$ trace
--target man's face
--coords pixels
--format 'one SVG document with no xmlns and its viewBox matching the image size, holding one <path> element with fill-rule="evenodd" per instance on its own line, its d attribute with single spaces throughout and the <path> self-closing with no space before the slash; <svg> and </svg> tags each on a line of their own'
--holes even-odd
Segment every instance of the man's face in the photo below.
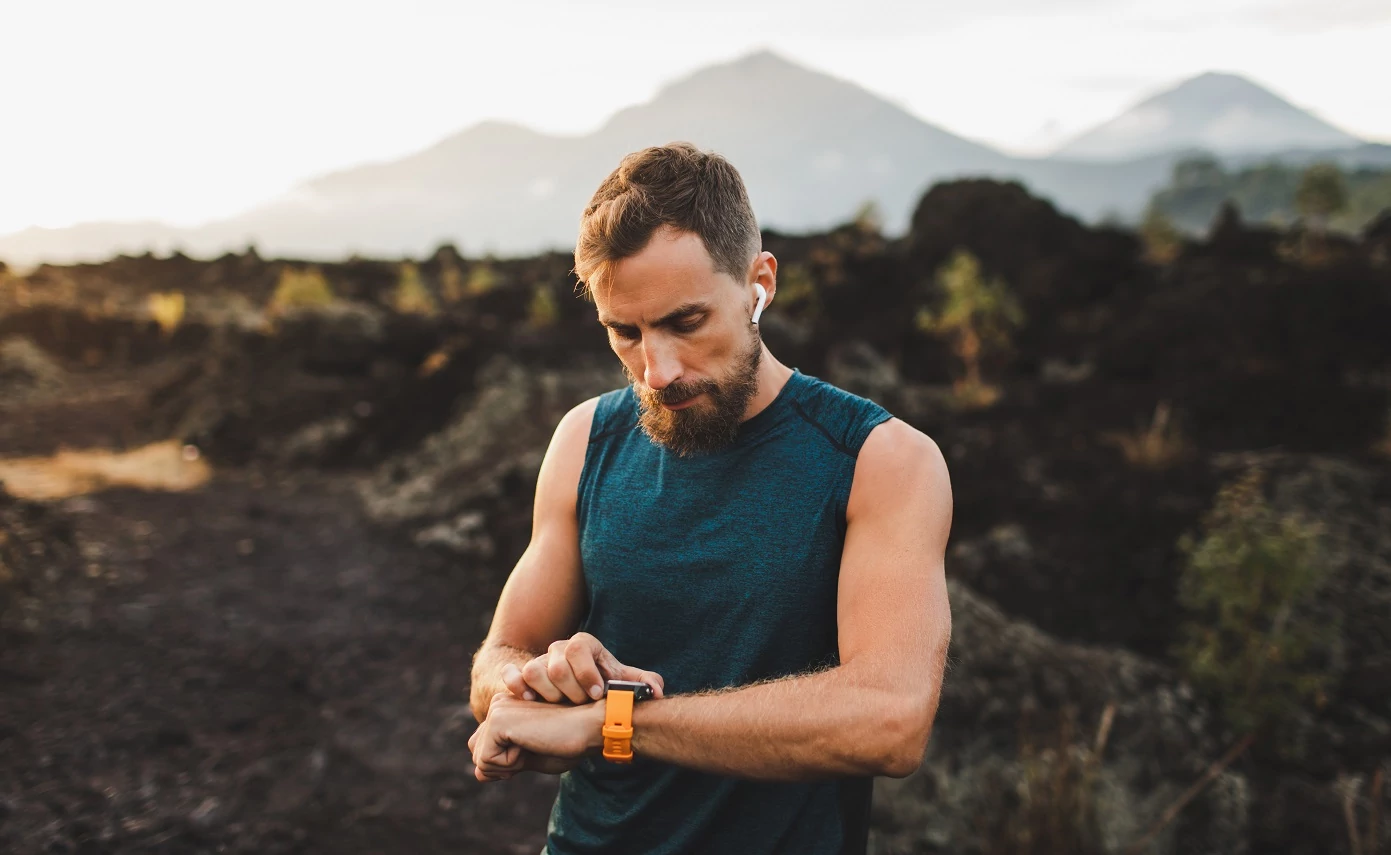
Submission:
<svg viewBox="0 0 1391 855">
<path fill-rule="evenodd" d="M 763 348 L 757 327 L 750 322 L 752 292 L 748 284 L 714 271 L 711 259 L 697 234 L 662 226 L 639 254 L 616 262 L 606 287 L 594 290 L 599 319 L 607 328 L 611 346 L 619 357 L 641 403 L 640 424 L 652 439 L 683 456 L 724 446 L 733 440 L 750 400 L 757 391 L 757 373 Z"/>
</svg>

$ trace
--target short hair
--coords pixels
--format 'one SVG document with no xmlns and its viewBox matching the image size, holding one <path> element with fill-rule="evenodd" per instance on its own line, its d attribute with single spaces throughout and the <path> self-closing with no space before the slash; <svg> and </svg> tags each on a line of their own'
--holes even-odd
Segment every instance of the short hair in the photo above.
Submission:
<svg viewBox="0 0 1391 855">
<path fill-rule="evenodd" d="M 762 249 L 762 238 L 743 180 L 733 165 L 721 155 L 681 141 L 630 152 L 599 186 L 581 216 L 574 270 L 585 296 L 592 296 L 592 286 L 606 282 L 616 262 L 638 254 L 664 224 L 699 235 L 716 270 L 742 281 L 754 256 Z"/>
</svg>

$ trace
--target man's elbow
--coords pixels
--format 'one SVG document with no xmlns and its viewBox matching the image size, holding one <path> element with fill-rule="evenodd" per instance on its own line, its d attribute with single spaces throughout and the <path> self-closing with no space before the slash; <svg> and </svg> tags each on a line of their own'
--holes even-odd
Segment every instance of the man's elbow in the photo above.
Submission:
<svg viewBox="0 0 1391 855">
<path fill-rule="evenodd" d="M 470 710 L 476 722 L 481 723 L 486 719 L 488 711 L 488 702 L 485 700 L 480 701 L 477 697 L 472 697 L 470 701 Z"/>
<path fill-rule="evenodd" d="M 917 771 L 920 767 L 927 750 L 935 712 L 930 704 L 918 702 L 902 704 L 899 709 L 890 714 L 884 733 L 891 738 L 887 741 L 876 774 L 894 778 L 905 778 Z"/>
</svg>

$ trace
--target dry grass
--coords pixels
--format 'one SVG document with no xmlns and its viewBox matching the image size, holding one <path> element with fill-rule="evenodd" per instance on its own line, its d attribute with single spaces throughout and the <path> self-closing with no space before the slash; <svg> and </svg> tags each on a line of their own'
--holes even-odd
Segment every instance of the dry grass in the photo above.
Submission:
<svg viewBox="0 0 1391 855">
<path fill-rule="evenodd" d="M 999 387 L 987 383 L 979 382 L 975 383 L 963 380 L 953 384 L 951 403 L 953 408 L 959 411 L 969 411 L 987 408 L 996 403 L 1002 394 Z"/>
<path fill-rule="evenodd" d="M 1108 704 L 1101 716 L 1097 730 L 1090 744 L 1077 741 L 1075 708 L 1065 708 L 1057 721 L 1057 730 L 1038 739 L 1027 714 L 1021 715 L 1019 730 L 1019 768 L 1021 776 L 1015 785 L 996 793 L 997 803 L 976 817 L 984 855 L 1100 855 L 1104 850 L 1096 811 L 1095 788 L 1102 758 L 1115 715 L 1115 704 Z"/>
<path fill-rule="evenodd" d="M 1189 445 L 1177 424 L 1173 419 L 1169 402 L 1161 401 L 1156 406 L 1150 425 L 1138 427 L 1134 432 L 1108 432 L 1102 435 L 1102 441 L 1119 447 L 1127 460 L 1132 466 L 1150 469 L 1162 469 L 1184 458 L 1189 453 Z"/>
<path fill-rule="evenodd" d="M 63 450 L 50 457 L 0 459 L 0 481 L 7 492 L 18 497 L 39 500 L 63 498 L 113 487 L 134 487 L 139 489 L 177 492 L 194 489 L 205 483 L 211 475 L 211 469 L 191 446 L 186 447 L 175 440 L 168 440 L 123 453 L 100 450 L 79 451 Z"/>
</svg>

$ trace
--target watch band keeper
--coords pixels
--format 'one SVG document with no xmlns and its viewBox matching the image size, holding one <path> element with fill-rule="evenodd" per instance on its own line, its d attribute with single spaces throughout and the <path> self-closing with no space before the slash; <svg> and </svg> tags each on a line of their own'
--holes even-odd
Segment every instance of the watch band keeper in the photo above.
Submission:
<svg viewBox="0 0 1391 855">
<path fill-rule="evenodd" d="M 633 732 L 633 728 L 614 725 L 605 725 L 602 729 L 604 758 L 616 762 L 631 762 L 633 755 L 631 747 L 631 739 Z"/>
</svg>

